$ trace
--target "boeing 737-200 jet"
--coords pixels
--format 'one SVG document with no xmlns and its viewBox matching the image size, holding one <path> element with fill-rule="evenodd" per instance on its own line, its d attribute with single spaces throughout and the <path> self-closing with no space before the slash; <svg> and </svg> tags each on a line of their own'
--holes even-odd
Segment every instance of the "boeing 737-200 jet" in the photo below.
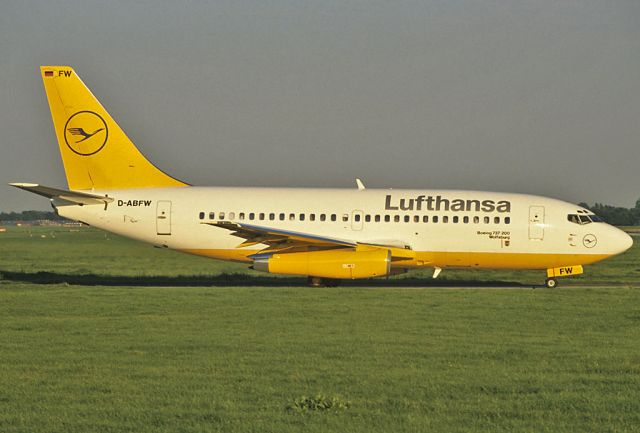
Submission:
<svg viewBox="0 0 640 433">
<path fill-rule="evenodd" d="M 10 185 L 47 197 L 59 215 L 105 230 L 162 247 L 213 258 L 248 263 L 255 270 L 273 273 L 308 276 L 311 285 L 333 285 L 340 279 L 357 279 L 394 275 L 414 269 L 432 268 L 436 277 L 443 268 L 486 268 L 537 269 L 546 271 L 546 286 L 556 287 L 556 278 L 584 273 L 582 265 L 593 263 L 623 252 L 632 246 L 632 239 L 624 232 L 605 223 L 588 209 L 555 199 L 523 194 L 453 190 L 392 190 L 368 189 L 358 180 L 356 189 L 197 187 L 175 179 L 152 165 L 139 151 L 72 69 L 67 66 L 44 66 L 41 72 L 68 183 L 68 190 L 31 183 L 14 183 Z"/>
</svg>

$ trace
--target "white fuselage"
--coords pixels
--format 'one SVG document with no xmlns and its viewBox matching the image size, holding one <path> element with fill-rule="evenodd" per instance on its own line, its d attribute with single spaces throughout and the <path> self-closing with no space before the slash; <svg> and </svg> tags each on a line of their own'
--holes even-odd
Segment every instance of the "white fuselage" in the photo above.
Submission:
<svg viewBox="0 0 640 433">
<path fill-rule="evenodd" d="M 67 206 L 57 202 L 58 214 L 111 232 L 156 245 L 191 253 L 222 259 L 251 262 L 249 255 L 263 249 L 266 245 L 237 248 L 242 241 L 229 230 L 207 224 L 216 221 L 228 221 L 364 243 L 398 246 L 415 252 L 415 257 L 394 263 L 393 267 L 412 268 L 425 266 L 542 269 L 561 266 L 591 263 L 624 251 L 631 245 L 631 238 L 620 230 L 602 222 L 577 223 L 569 220 L 569 215 L 593 215 L 579 206 L 554 199 L 522 194 L 445 190 L 365 190 L 281 188 L 181 187 L 91 191 L 92 194 L 107 195 L 115 200 L 106 206 Z"/>
</svg>

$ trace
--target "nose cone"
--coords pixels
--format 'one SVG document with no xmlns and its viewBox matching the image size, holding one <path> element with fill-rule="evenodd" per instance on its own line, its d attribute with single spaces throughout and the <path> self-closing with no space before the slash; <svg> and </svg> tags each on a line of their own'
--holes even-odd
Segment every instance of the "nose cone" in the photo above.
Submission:
<svg viewBox="0 0 640 433">
<path fill-rule="evenodd" d="M 619 254 L 624 252 L 630 248 L 633 244 L 633 240 L 631 236 L 625 232 L 619 229 L 614 228 L 615 231 L 612 238 L 613 243 L 615 251 L 614 254 Z"/>
</svg>

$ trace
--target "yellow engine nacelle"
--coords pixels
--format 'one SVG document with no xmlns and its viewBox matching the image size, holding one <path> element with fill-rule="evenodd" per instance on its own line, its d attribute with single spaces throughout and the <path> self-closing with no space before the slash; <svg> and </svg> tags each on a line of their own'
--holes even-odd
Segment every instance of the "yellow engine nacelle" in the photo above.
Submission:
<svg viewBox="0 0 640 433">
<path fill-rule="evenodd" d="M 368 278 L 389 275 L 391 271 L 391 252 L 383 249 L 377 249 L 366 251 L 342 250 L 328 250 L 275 254 L 255 258 L 253 268 L 259 271 L 281 274 L 300 275 L 339 279 L 349 279 Z"/>
</svg>

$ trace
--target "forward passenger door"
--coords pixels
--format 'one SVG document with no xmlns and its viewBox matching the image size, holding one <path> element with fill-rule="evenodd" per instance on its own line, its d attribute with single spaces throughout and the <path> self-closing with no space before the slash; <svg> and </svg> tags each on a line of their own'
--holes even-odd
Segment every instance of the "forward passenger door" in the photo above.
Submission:
<svg viewBox="0 0 640 433">
<path fill-rule="evenodd" d="M 530 206 L 529 217 L 529 240 L 543 240 L 544 236 L 544 228 L 545 208 L 542 206 Z"/>
</svg>

